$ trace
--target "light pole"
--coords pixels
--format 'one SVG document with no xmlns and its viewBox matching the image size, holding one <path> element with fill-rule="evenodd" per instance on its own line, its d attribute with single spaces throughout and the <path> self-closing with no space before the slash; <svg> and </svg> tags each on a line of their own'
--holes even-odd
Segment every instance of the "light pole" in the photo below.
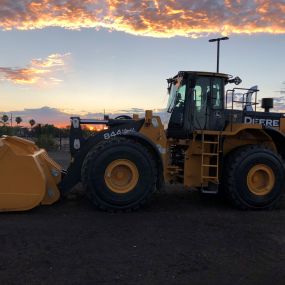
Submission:
<svg viewBox="0 0 285 285">
<path fill-rule="evenodd" d="M 229 37 L 221 37 L 223 38 L 210 39 L 209 42 L 217 42 L 217 74 L 219 71 L 219 66 L 220 50 L 220 41 L 225 40 L 229 40 Z"/>
</svg>

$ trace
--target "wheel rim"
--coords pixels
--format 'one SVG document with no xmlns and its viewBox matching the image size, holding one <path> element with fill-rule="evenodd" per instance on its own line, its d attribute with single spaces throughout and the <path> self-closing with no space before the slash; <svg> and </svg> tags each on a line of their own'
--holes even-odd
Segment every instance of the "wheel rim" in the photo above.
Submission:
<svg viewBox="0 0 285 285">
<path fill-rule="evenodd" d="M 247 184 L 250 191 L 252 193 L 255 195 L 262 196 L 267 194 L 271 192 L 274 186 L 275 182 L 275 176 L 273 171 L 269 166 L 262 164 L 258 164 L 251 168 L 247 176 Z"/>
<path fill-rule="evenodd" d="M 125 159 L 117 159 L 119 160 L 112 161 L 108 166 L 105 171 L 105 176 L 104 176 L 107 187 L 113 192 L 118 193 L 120 194 L 127 193 L 133 190 L 137 184 L 139 179 L 139 173 L 137 168 L 135 164 L 129 160 Z"/>
</svg>

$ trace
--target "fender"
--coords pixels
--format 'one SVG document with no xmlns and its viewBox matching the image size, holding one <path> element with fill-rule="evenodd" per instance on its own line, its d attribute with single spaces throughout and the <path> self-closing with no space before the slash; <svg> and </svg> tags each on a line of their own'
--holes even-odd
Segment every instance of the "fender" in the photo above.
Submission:
<svg viewBox="0 0 285 285">
<path fill-rule="evenodd" d="M 284 160 L 285 158 L 285 135 L 278 130 L 275 129 L 271 127 L 264 126 L 263 129 L 272 139 L 274 142 L 278 151 L 278 153 L 280 153 Z"/>
<path fill-rule="evenodd" d="M 135 121 L 131 120 L 123 124 L 100 132 L 93 136 L 88 137 L 87 139 L 83 140 L 79 150 L 75 152 L 73 160 L 64 175 L 63 179 L 59 185 L 60 190 L 63 195 L 68 192 L 71 188 L 81 181 L 81 171 L 82 165 L 86 156 L 90 150 L 92 148 L 96 145 L 102 141 L 107 139 L 111 139 L 116 136 L 128 134 L 128 131 L 131 131 L 135 133 L 138 132 L 144 122 L 144 120 Z"/>
</svg>

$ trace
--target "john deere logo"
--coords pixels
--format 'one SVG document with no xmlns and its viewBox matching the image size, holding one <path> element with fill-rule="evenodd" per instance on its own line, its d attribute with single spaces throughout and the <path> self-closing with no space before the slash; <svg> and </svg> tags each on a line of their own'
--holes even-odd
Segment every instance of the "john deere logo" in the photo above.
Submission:
<svg viewBox="0 0 285 285">
<path fill-rule="evenodd" d="M 259 124 L 271 127 L 279 127 L 279 120 L 277 119 L 272 119 L 258 118 L 254 118 L 247 116 L 245 116 L 244 119 L 244 123 L 249 124 Z"/>
</svg>

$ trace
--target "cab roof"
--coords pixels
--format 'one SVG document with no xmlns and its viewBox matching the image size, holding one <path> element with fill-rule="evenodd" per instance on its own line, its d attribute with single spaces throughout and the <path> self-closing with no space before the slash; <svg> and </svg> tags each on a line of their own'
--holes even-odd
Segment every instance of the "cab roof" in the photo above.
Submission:
<svg viewBox="0 0 285 285">
<path fill-rule="evenodd" d="M 180 71 L 178 74 L 178 75 L 182 73 L 186 73 L 192 75 L 204 76 L 217 77 L 229 78 L 231 76 L 228 74 L 212 72 L 198 71 Z"/>
</svg>

